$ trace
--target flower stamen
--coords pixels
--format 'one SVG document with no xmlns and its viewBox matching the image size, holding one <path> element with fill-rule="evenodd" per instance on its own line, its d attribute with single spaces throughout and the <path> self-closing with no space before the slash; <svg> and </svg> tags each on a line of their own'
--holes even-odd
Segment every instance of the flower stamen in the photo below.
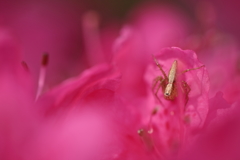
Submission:
<svg viewBox="0 0 240 160">
<path fill-rule="evenodd" d="M 46 68 L 48 64 L 49 58 L 49 57 L 48 53 L 44 53 L 42 57 L 40 72 L 39 74 L 38 85 L 37 91 L 36 98 L 35 100 L 39 99 L 38 98 L 41 94 L 43 90 L 44 85 L 46 76 Z"/>
<path fill-rule="evenodd" d="M 26 62 L 24 61 L 22 61 L 21 64 L 25 71 L 29 72 L 29 68 Z"/>
<path fill-rule="evenodd" d="M 158 107 L 155 107 L 152 112 L 149 120 L 148 127 L 148 133 L 151 134 L 153 133 L 152 120 L 153 116 L 156 115 L 159 109 Z"/>
</svg>

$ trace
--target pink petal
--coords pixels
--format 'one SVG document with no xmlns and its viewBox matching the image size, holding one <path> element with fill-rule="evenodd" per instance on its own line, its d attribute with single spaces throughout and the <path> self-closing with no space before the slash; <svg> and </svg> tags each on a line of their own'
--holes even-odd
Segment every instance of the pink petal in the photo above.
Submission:
<svg viewBox="0 0 240 160">
<path fill-rule="evenodd" d="M 71 79 L 68 80 L 49 92 L 39 101 L 42 102 L 50 100 L 48 105 L 50 110 L 59 109 L 63 107 L 64 108 L 69 108 L 73 107 L 77 104 L 82 103 L 94 103 L 98 104 L 101 100 L 102 103 L 108 101 L 112 94 L 113 95 L 115 90 L 118 88 L 119 84 L 119 77 L 120 79 L 118 72 L 113 72 L 110 66 L 103 64 L 104 65 L 99 65 L 85 71 L 78 77 Z"/>
<path fill-rule="evenodd" d="M 163 96 L 163 92 L 161 88 L 157 95 L 157 99 L 151 90 L 153 83 L 153 79 L 159 76 L 163 76 L 159 69 L 153 61 L 149 67 L 145 77 L 149 85 L 149 92 L 150 99 L 148 107 L 153 108 L 158 105 L 159 111 L 153 119 L 153 128 L 158 135 L 156 139 L 160 145 L 164 146 L 166 155 L 174 155 L 179 151 L 180 146 L 188 144 L 191 140 L 192 132 L 196 129 L 200 129 L 203 125 L 207 115 L 208 111 L 208 99 L 209 81 L 207 72 L 205 67 L 187 72 L 182 74 L 181 72 L 185 70 L 202 66 L 202 65 L 198 60 L 196 55 L 193 51 L 187 50 L 182 50 L 176 47 L 162 49 L 161 52 L 155 55 L 159 63 L 167 74 L 174 60 L 178 61 L 177 75 L 176 82 L 178 91 L 176 99 L 170 100 L 166 100 Z M 181 85 L 181 81 L 185 81 L 189 85 L 190 89 L 190 93 L 186 96 L 186 94 L 180 89 Z"/>
</svg>

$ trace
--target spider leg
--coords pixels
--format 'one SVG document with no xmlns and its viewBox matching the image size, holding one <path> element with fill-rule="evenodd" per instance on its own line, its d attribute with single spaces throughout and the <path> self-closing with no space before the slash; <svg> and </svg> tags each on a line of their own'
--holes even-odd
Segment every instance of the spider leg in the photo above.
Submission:
<svg viewBox="0 0 240 160">
<path fill-rule="evenodd" d="M 188 94 L 189 96 L 189 93 L 191 90 L 190 86 L 184 81 L 182 81 L 182 85 L 181 83 L 183 91 L 185 95 L 185 107 L 189 99 Z"/>
<path fill-rule="evenodd" d="M 182 74 L 188 72 L 192 70 L 196 70 L 201 68 L 206 66 L 204 65 L 201 66 L 196 68 L 187 69 L 180 73 Z"/>
<path fill-rule="evenodd" d="M 164 88 L 163 83 L 165 80 L 163 77 L 159 76 L 157 77 L 153 80 L 153 82 L 152 91 L 155 96 L 162 105 L 162 103 L 160 99 L 157 94 L 158 94 L 158 92 L 161 86 L 162 87 Z M 155 88 L 157 88 L 156 90 L 155 92 Z"/>
<path fill-rule="evenodd" d="M 152 87 L 152 91 L 155 95 L 155 91 L 154 91 L 156 86 L 158 83 L 159 80 L 160 82 L 162 78 L 163 77 L 159 76 L 155 78 L 154 78 Z"/>
<path fill-rule="evenodd" d="M 163 75 L 166 80 L 168 78 L 166 74 L 158 62 L 154 55 L 152 55 L 153 58 L 158 68 L 159 68 Z"/>
</svg>

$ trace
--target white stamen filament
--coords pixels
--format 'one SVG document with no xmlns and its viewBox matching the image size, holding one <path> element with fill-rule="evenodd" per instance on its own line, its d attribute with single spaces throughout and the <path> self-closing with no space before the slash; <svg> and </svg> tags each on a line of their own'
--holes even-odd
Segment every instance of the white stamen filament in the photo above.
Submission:
<svg viewBox="0 0 240 160">
<path fill-rule="evenodd" d="M 42 61 L 39 75 L 38 84 L 37 92 L 35 100 L 37 100 L 41 94 L 43 90 L 46 77 L 46 70 L 48 62 L 48 54 L 44 54 L 42 58 Z"/>
</svg>

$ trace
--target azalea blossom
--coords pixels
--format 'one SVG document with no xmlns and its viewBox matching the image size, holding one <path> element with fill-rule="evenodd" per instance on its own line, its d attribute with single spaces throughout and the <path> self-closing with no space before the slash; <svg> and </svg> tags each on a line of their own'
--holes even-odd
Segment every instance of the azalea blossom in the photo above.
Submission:
<svg viewBox="0 0 240 160">
<path fill-rule="evenodd" d="M 37 66 L 28 63 L 30 58 L 24 62 L 23 49 L 15 36 L 5 29 L 0 28 L 0 54 L 1 58 L 0 79 L 0 115 L 1 122 L 0 129 L 0 159 L 15 159 L 30 160 L 34 159 L 53 160 L 77 160 L 81 159 L 92 160 L 153 160 L 218 159 L 240 159 L 238 149 L 240 142 L 239 135 L 239 98 L 238 51 L 237 42 L 234 38 L 225 39 L 226 35 L 211 25 L 215 21 L 203 21 L 202 36 L 192 28 L 190 19 L 184 17 L 184 13 L 172 6 L 155 3 L 146 3 L 135 9 L 119 33 L 115 27 L 112 35 L 105 34 L 99 27 L 100 20 L 97 12 L 88 11 L 83 14 L 81 23 L 85 48 L 85 58 L 88 62 L 81 66 L 84 70 L 72 78 L 60 77 L 66 80 L 50 88 L 51 84 L 45 79 L 54 72 L 48 70 L 49 64 L 58 62 L 50 57 L 57 54 L 54 45 L 50 47 L 54 53 L 44 54 L 42 61 L 39 65 L 39 80 L 36 80 L 36 73 L 31 68 Z M 74 70 L 74 65 L 69 65 L 67 69 Z M 194 39 L 198 41 L 189 42 Z M 61 56 L 66 55 L 61 52 Z"/>
</svg>

